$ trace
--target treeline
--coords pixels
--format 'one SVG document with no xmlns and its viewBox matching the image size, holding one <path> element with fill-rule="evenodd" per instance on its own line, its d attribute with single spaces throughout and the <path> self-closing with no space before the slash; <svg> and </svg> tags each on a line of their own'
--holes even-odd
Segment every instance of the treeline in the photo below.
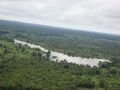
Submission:
<svg viewBox="0 0 120 90">
<path fill-rule="evenodd" d="M 49 58 L 41 57 L 42 55 L 42 51 L 38 49 L 32 49 L 26 46 L 21 46 L 23 45 L 17 44 L 16 45 L 12 42 L 9 42 L 5 39 L 1 40 L 0 41 L 0 55 L 1 53 L 0 60 L 0 89 L 3 90 L 79 90 L 83 89 L 87 90 L 91 89 L 96 90 L 100 89 L 103 90 L 118 90 L 120 82 L 119 78 L 120 74 L 120 69 L 118 65 L 118 62 L 106 63 L 100 63 L 100 67 L 93 67 L 93 68 L 89 66 L 78 65 L 70 63 L 70 64 L 64 61 L 57 63 L 53 61 L 50 61 Z M 50 54 L 50 52 L 48 52 L 46 53 Z"/>
<path fill-rule="evenodd" d="M 52 28 L 49 31 L 49 28 L 40 28 L 39 26 L 35 26 L 13 23 L 9 24 L 8 22 L 0 22 L 0 90 L 83 90 L 81 89 L 88 90 L 119 90 L 120 86 L 120 37 L 118 36 L 112 36 L 108 35 L 91 33 L 87 32 L 75 31 L 56 30 Z M 27 46 L 23 46 L 19 44 L 14 44 L 13 38 L 14 40 L 14 38 L 26 41 L 32 43 L 40 45 L 43 47 L 47 48 L 49 50 L 55 51 L 62 52 L 71 56 L 78 56 L 92 58 L 106 58 L 112 61 L 110 62 L 112 63 L 99 63 L 99 67 L 93 67 L 73 64 L 71 63 L 67 63 L 66 61 L 58 62 L 51 61 L 49 60 L 50 56 L 50 51 L 45 53 L 38 49 L 32 49 Z"/>
</svg>

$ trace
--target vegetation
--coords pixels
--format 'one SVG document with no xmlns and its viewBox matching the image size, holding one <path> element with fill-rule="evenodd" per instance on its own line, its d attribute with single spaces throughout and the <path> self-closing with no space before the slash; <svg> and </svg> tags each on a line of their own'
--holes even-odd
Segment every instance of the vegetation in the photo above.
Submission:
<svg viewBox="0 0 120 90">
<path fill-rule="evenodd" d="M 109 35 L 96 33 L 87 32 L 72 30 L 68 30 L 61 28 L 50 27 L 44 26 L 35 25 L 31 24 L 27 24 L 21 23 L 4 21 L 0 21 L 0 29 L 1 35 L 7 36 L 9 38 L 15 39 L 14 38 L 18 39 L 32 43 L 40 45 L 45 48 L 49 50 L 61 52 L 69 55 L 85 57 L 92 58 L 96 57 L 99 58 L 116 59 L 120 60 L 120 36 Z"/>
<path fill-rule="evenodd" d="M 64 31 L 64 29 L 59 30 L 59 28 L 57 28 L 41 26 L 26 24 L 19 23 L 15 22 L 4 21 L 0 21 L 0 90 L 82 90 L 80 89 L 89 90 L 119 90 L 120 86 L 120 37 L 118 36 L 114 36 L 94 33 L 78 31 Z M 23 46 L 19 44 L 14 44 L 13 38 L 21 39 L 20 40 L 28 41 L 35 44 L 39 44 L 47 49 L 66 53 L 69 55 L 87 57 L 107 58 L 107 59 L 111 60 L 111 63 L 99 63 L 99 67 L 93 67 L 73 64 L 71 63 L 67 63 L 64 61 L 57 63 L 59 62 L 49 61 L 50 51 L 47 52 L 46 57 L 42 57 L 43 53 L 41 50 L 37 49 L 32 49 L 27 46 Z"/>
</svg>

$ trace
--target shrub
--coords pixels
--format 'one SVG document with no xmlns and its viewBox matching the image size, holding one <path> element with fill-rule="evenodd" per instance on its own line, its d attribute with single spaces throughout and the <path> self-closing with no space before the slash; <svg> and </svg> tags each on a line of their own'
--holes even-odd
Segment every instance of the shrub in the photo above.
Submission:
<svg viewBox="0 0 120 90">
<path fill-rule="evenodd" d="M 77 87 L 81 87 L 88 88 L 94 88 L 95 87 L 95 83 L 91 80 L 81 80 Z"/>
</svg>

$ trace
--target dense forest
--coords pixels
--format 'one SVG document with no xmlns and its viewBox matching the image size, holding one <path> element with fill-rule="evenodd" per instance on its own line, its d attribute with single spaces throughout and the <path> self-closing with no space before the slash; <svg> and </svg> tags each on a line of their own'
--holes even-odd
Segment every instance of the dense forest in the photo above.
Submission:
<svg viewBox="0 0 120 90">
<path fill-rule="evenodd" d="M 70 30 L 62 28 L 51 27 L 47 26 L 37 25 L 22 23 L 1 20 L 0 23 L 0 90 L 119 90 L 120 86 L 120 36 L 111 35 L 80 31 L 74 30 Z M 73 64 L 71 63 L 50 61 L 48 57 L 41 57 L 42 51 L 38 49 L 32 49 L 27 46 L 23 46 L 19 44 L 14 44 L 13 38 L 17 39 L 36 44 L 40 45 L 45 48 L 46 48 L 51 51 L 51 50 L 60 52 L 73 56 L 77 56 L 91 58 L 104 58 L 108 59 L 112 62 L 110 63 L 99 63 L 99 67 L 93 67 Z"/>
</svg>

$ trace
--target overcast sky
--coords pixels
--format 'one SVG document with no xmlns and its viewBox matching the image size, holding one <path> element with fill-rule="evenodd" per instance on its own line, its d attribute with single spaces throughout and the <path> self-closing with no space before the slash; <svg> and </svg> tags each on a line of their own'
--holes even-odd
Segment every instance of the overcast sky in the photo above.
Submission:
<svg viewBox="0 0 120 90">
<path fill-rule="evenodd" d="M 86 30 L 89 30 L 99 32 L 110 33 L 115 34 L 119 34 L 120 36 L 120 0 L 0 0 L 0 19 L 5 19 L 19 21 L 39 24 L 55 26 L 71 28 Z"/>
</svg>

